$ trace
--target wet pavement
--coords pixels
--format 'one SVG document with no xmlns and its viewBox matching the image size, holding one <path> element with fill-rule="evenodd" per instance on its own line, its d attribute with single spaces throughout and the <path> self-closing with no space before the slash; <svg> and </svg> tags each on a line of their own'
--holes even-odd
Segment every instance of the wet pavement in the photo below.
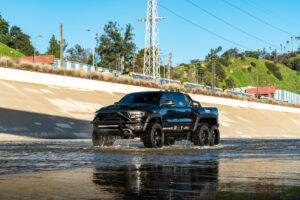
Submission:
<svg viewBox="0 0 300 200">
<path fill-rule="evenodd" d="M 221 145 L 213 147 L 195 147 L 191 143 L 184 141 L 172 146 L 159 149 L 145 149 L 141 142 L 133 140 L 121 140 L 116 142 L 113 147 L 103 147 L 93 148 L 90 140 L 55 140 L 27 142 L 0 142 L 0 199 L 64 199 L 68 198 L 79 199 L 300 199 L 300 140 L 228 140 L 221 140 Z"/>
</svg>

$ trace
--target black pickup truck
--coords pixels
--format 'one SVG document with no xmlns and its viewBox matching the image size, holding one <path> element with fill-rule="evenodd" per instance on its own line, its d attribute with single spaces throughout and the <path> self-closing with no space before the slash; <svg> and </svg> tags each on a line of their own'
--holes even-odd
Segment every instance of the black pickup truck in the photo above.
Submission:
<svg viewBox="0 0 300 200">
<path fill-rule="evenodd" d="M 113 105 L 102 108 L 96 112 L 92 122 L 93 126 L 93 131 L 92 138 L 94 146 L 110 146 L 118 139 L 122 139 L 140 137 L 145 147 L 152 148 L 159 148 L 165 145 L 172 145 L 178 140 L 188 140 L 199 146 L 209 145 L 213 146 L 219 144 L 220 136 L 218 118 L 218 108 L 202 107 L 200 103 L 194 100 L 188 95 L 180 92 L 162 91 L 152 91 L 150 92 L 142 92 L 132 93 L 125 96 L 118 102 Z"/>
</svg>

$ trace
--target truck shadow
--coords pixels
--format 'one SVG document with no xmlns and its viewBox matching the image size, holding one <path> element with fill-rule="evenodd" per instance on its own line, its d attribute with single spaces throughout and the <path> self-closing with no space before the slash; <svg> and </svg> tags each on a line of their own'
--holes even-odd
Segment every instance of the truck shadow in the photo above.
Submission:
<svg viewBox="0 0 300 200">
<path fill-rule="evenodd" d="M 55 139 L 71 139 L 86 138 L 90 138 L 92 130 L 92 126 L 89 121 L 70 118 L 37 113 L 15 110 L 3 108 L 0 108 L 0 133 L 19 136 L 27 136 L 36 138 Z"/>
</svg>

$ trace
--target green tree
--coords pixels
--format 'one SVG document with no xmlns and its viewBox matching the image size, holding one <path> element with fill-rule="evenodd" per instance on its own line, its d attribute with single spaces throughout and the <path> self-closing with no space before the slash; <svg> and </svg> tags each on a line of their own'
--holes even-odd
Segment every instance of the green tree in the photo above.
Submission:
<svg viewBox="0 0 300 200">
<path fill-rule="evenodd" d="M 133 41 L 134 34 L 133 33 L 133 27 L 129 24 L 127 25 L 123 36 L 122 33 L 123 29 L 115 22 L 110 22 L 104 26 L 104 34 L 97 38 L 97 46 L 96 51 L 100 57 L 100 64 L 105 67 L 113 68 L 117 68 L 122 57 L 124 57 L 124 62 L 125 68 L 128 68 L 132 63 L 134 53 L 136 49 L 136 46 Z"/>
<path fill-rule="evenodd" d="M 144 61 L 144 49 L 140 49 L 136 55 L 135 62 L 135 67 L 134 71 L 139 73 L 143 73 Z"/>
<path fill-rule="evenodd" d="M 259 51 L 245 51 L 245 55 L 246 57 L 250 57 L 258 59 L 261 54 L 261 52 Z"/>
<path fill-rule="evenodd" d="M 9 23 L 2 18 L 1 13 L 0 16 L 0 42 L 4 44 L 8 45 L 10 40 L 9 29 Z"/>
<path fill-rule="evenodd" d="M 31 43 L 30 36 L 26 34 L 23 33 L 20 27 L 16 26 L 12 26 L 10 30 L 10 37 L 9 46 L 12 48 L 16 49 L 24 54 L 28 56 L 32 56 L 34 53 L 34 48 L 32 44 Z"/>
<path fill-rule="evenodd" d="M 210 53 L 207 53 L 209 54 L 205 57 L 205 61 L 210 61 L 214 59 L 217 59 L 218 57 L 218 55 L 217 54 L 222 51 L 222 47 L 220 45 L 218 48 L 214 49 L 210 49 Z"/>
<path fill-rule="evenodd" d="M 53 34 L 49 42 L 49 46 L 47 51 L 46 54 L 53 55 L 56 57 L 54 58 L 60 58 L 60 41 L 59 41 L 55 38 L 55 34 L 54 36 Z M 67 44 L 65 40 L 63 40 L 63 51 L 67 48 Z"/>
<path fill-rule="evenodd" d="M 56 40 L 55 35 L 52 35 L 52 36 L 49 42 L 49 46 L 47 52 L 45 53 L 52 55 L 56 56 L 55 57 L 55 58 L 59 58 L 60 56 L 60 45 L 58 41 Z"/>
<path fill-rule="evenodd" d="M 224 52 L 221 56 L 221 58 L 227 59 L 232 58 L 238 58 L 240 55 L 237 48 L 232 48 Z"/>
<path fill-rule="evenodd" d="M 76 61 L 81 63 L 85 63 L 92 64 L 92 56 L 93 56 L 91 52 L 87 49 L 82 48 L 79 44 L 76 44 L 75 46 L 71 48 L 66 51 L 69 55 L 68 58 L 69 60 Z"/>
</svg>

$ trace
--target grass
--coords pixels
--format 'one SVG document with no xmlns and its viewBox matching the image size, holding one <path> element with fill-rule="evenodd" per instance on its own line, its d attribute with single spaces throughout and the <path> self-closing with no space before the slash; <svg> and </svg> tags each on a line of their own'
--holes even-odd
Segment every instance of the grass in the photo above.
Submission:
<svg viewBox="0 0 300 200">
<path fill-rule="evenodd" d="M 35 64 L 29 63 L 24 63 L 18 64 L 14 62 L 8 57 L 2 57 L 0 60 L 0 66 L 24 70 L 40 72 L 60 75 L 76 77 L 109 82 L 124 84 L 137 86 L 141 86 L 151 88 L 174 91 L 178 90 L 182 92 L 212 96 L 241 100 L 246 101 L 257 102 L 284 106 L 300 108 L 300 103 L 296 104 L 283 102 L 279 102 L 272 100 L 264 101 L 266 100 L 259 100 L 253 97 L 248 98 L 241 96 L 236 96 L 232 94 L 220 92 L 215 93 L 209 90 L 205 90 L 199 87 L 197 88 L 188 88 L 190 89 L 185 88 L 181 85 L 175 84 L 167 84 L 161 86 L 154 82 L 141 80 L 132 78 L 128 76 L 122 76 L 116 77 L 109 73 L 105 73 L 93 71 L 88 75 L 83 69 L 76 70 L 72 70 L 60 68 L 53 68 L 48 65 Z"/>
<path fill-rule="evenodd" d="M 25 55 L 14 49 L 9 47 L 6 45 L 2 43 L 0 43 L 0 56 L 7 56 L 17 58 L 17 57 L 21 57 L 25 56 Z"/>
<path fill-rule="evenodd" d="M 236 87 L 256 86 L 257 82 L 257 74 L 258 76 L 258 82 L 260 87 L 269 85 L 276 85 L 276 89 L 282 89 L 298 93 L 300 92 L 300 77 L 297 72 L 293 70 L 288 67 L 281 64 L 277 64 L 277 67 L 279 67 L 279 71 L 282 76 L 282 80 L 280 80 L 274 76 L 272 72 L 269 71 L 264 62 L 271 62 L 264 59 L 246 58 L 242 60 L 238 58 L 236 59 L 230 59 L 231 63 L 227 66 L 221 65 L 225 72 L 225 75 L 227 78 L 232 77 L 234 81 Z M 178 80 L 191 82 L 195 82 L 195 78 L 192 73 L 196 68 L 191 64 L 189 68 L 182 65 L 181 66 L 175 67 L 172 71 L 173 74 L 176 74 L 180 77 L 176 79 Z M 199 84 L 203 84 L 200 80 L 211 80 L 211 73 L 208 71 L 204 77 L 199 76 Z M 217 87 L 226 88 L 225 81 L 217 81 Z M 185 70 L 188 76 L 183 79 L 182 75 Z M 251 65 L 251 63 L 255 63 L 255 66 Z M 251 71 L 247 69 L 251 67 Z M 207 65 L 207 63 L 204 64 Z"/>
</svg>

